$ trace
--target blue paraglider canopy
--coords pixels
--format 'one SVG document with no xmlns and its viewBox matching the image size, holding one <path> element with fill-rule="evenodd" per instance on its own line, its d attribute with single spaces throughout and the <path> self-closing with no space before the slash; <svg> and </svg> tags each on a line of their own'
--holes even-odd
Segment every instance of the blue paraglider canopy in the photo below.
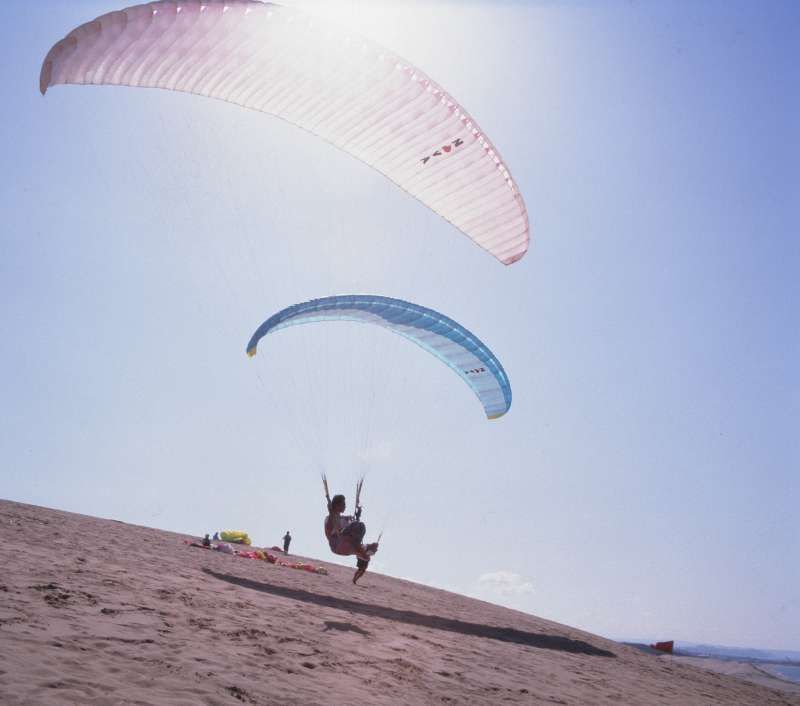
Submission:
<svg viewBox="0 0 800 706">
<path fill-rule="evenodd" d="M 259 342 L 264 336 L 290 326 L 315 322 L 344 320 L 368 323 L 380 326 L 407 338 L 434 355 L 458 374 L 473 390 L 483 406 L 488 419 L 495 419 L 506 413 L 510 407 L 512 397 L 510 383 L 501 363 L 486 345 L 472 333 L 450 318 L 434 310 L 405 301 L 376 295 L 343 295 L 321 298 L 293 305 L 278 312 L 265 321 L 252 336 L 247 346 L 247 354 L 254 357 Z"/>
</svg>

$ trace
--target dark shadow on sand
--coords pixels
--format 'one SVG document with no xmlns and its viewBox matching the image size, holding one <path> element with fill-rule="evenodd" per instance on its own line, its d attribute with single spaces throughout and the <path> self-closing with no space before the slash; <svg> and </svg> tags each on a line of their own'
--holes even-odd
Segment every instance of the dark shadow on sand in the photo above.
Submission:
<svg viewBox="0 0 800 706">
<path fill-rule="evenodd" d="M 542 649 L 547 649 L 605 657 L 616 657 L 612 652 L 598 648 L 588 643 L 563 637 L 523 631 L 508 627 L 500 627 L 468 622 L 356 601 L 338 598 L 294 588 L 290 588 L 216 572 L 205 567 L 203 571 L 208 575 L 231 584 L 270 594 L 304 602 L 398 622 L 479 637 L 514 643 Z"/>
</svg>

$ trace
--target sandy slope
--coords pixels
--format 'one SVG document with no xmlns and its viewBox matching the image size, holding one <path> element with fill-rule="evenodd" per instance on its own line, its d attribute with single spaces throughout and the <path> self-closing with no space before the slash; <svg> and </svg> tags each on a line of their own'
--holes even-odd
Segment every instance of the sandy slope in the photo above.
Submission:
<svg viewBox="0 0 800 706">
<path fill-rule="evenodd" d="M 405 581 L 369 573 L 357 589 L 350 582 L 351 571 L 328 563 L 328 577 L 188 547 L 177 534 L 0 500 L 0 702 L 3 706 L 63 704 L 349 704 L 666 704 L 800 705 L 800 697 L 642 653 L 635 649 L 535 617 Z"/>
</svg>

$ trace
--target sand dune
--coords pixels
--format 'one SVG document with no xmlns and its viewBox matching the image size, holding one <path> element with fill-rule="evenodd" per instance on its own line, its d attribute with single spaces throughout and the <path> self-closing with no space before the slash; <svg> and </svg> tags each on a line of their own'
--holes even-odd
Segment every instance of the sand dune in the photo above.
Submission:
<svg viewBox="0 0 800 706">
<path fill-rule="evenodd" d="M 63 704 L 109 705 L 336 704 L 675 704 L 800 705 L 800 696 L 660 657 L 543 619 L 402 580 L 369 573 L 357 588 L 350 583 L 351 569 L 308 559 L 329 569 L 326 576 L 188 547 L 183 535 L 0 500 L 0 702 L 5 706 Z"/>
</svg>

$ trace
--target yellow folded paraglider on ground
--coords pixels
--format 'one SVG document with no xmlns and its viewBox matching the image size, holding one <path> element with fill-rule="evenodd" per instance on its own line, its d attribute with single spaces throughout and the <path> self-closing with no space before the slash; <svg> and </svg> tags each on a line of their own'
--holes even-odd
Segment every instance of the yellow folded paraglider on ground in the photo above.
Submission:
<svg viewBox="0 0 800 706">
<path fill-rule="evenodd" d="M 251 545 L 251 540 L 246 532 L 242 531 L 235 531 L 229 530 L 220 532 L 220 536 L 221 540 L 228 542 L 248 545 Z"/>
</svg>

